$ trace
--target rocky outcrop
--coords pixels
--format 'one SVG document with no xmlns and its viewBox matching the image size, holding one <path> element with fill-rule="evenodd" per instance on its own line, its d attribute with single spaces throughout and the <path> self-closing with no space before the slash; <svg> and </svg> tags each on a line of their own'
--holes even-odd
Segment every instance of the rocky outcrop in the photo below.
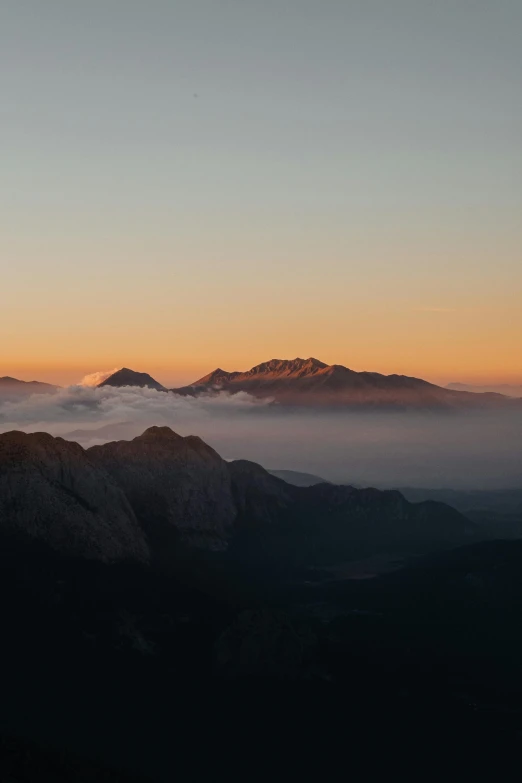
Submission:
<svg viewBox="0 0 522 783">
<path fill-rule="evenodd" d="M 159 545 L 169 538 L 169 531 L 174 532 L 187 544 L 218 550 L 226 548 L 236 517 L 236 507 L 233 499 L 230 473 L 225 461 L 198 437 L 190 436 L 183 438 L 167 427 L 152 427 L 133 440 L 116 442 L 92 447 L 88 451 L 90 459 L 110 474 L 125 492 L 136 514 L 150 538 Z"/>
<path fill-rule="evenodd" d="M 148 545 L 125 494 L 102 469 L 92 463 L 81 446 L 43 433 L 28 434 L 14 431 L 0 435 L 0 531 L 4 534 L 28 537 L 44 543 L 63 554 L 98 559 L 105 561 L 128 560 L 147 561 L 149 556 Z"/>
</svg>

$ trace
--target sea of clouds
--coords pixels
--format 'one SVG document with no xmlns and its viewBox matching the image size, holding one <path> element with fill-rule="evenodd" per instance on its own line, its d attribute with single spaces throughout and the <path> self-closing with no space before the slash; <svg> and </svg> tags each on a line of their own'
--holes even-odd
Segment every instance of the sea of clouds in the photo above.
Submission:
<svg viewBox="0 0 522 783">
<path fill-rule="evenodd" d="M 306 471 L 330 480 L 362 485 L 444 487 L 472 489 L 522 487 L 522 413 L 430 413 L 350 412 L 289 409 L 256 399 L 245 393 L 230 395 L 225 392 L 193 398 L 142 388 L 95 387 L 105 373 L 95 373 L 80 384 L 59 390 L 55 393 L 34 395 L 14 401 L 0 400 L 0 432 L 16 429 L 28 432 L 45 431 L 80 442 L 85 447 L 110 440 L 131 439 L 151 425 L 169 426 L 181 435 L 198 434 L 227 459 L 251 459 L 270 469 L 286 469 Z"/>
</svg>

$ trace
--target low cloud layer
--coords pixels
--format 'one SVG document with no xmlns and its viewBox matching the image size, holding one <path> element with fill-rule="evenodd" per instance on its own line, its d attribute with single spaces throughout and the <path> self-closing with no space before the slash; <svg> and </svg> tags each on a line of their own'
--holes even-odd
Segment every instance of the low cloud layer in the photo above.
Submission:
<svg viewBox="0 0 522 783">
<path fill-rule="evenodd" d="M 0 402 L 0 430 L 46 431 L 76 440 L 86 446 L 110 440 L 132 438 L 151 425 L 167 425 L 182 435 L 198 434 L 227 459 L 248 458 L 272 469 L 303 470 L 330 480 L 361 485 L 447 487 L 472 489 L 522 487 L 522 413 L 393 413 L 290 410 L 259 401 L 245 393 L 190 398 L 148 389 L 102 387 L 83 386 L 68 387 L 50 395 L 36 395 L 14 402 Z"/>
</svg>

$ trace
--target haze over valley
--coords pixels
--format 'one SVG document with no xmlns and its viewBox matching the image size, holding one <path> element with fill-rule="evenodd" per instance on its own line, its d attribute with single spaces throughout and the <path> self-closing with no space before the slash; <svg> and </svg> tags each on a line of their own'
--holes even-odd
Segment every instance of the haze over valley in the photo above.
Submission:
<svg viewBox="0 0 522 783">
<path fill-rule="evenodd" d="M 402 486 L 465 489 L 501 489 L 522 486 L 522 407 L 518 400 L 494 394 L 474 394 L 446 390 L 417 379 L 352 372 L 340 366 L 332 372 L 321 361 L 297 360 L 266 363 L 246 374 L 231 374 L 246 382 L 230 385 L 223 371 L 212 373 L 209 381 L 170 392 L 147 373 L 128 370 L 94 374 L 87 379 L 88 384 L 59 389 L 44 387 L 47 393 L 28 396 L 23 383 L 18 397 L 13 394 L 13 383 L 5 384 L 10 396 L 3 399 L 0 378 L 0 431 L 19 429 L 28 432 L 41 430 L 89 445 L 134 437 L 151 425 L 168 425 L 183 435 L 198 434 L 228 459 L 250 459 L 270 469 L 287 469 L 317 474 L 330 481 L 367 486 L 390 487 Z"/>
</svg>

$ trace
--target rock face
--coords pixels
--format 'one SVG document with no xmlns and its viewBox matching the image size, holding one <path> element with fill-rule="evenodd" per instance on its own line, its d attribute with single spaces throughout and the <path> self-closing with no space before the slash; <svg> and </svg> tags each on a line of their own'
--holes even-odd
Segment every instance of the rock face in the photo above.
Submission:
<svg viewBox="0 0 522 783">
<path fill-rule="evenodd" d="M 171 531 L 175 531 L 185 543 L 212 549 L 225 549 L 236 517 L 236 510 L 232 493 L 231 478 L 226 462 L 199 438 L 192 436 L 183 438 L 167 427 L 152 427 L 133 440 L 116 442 L 90 448 L 88 452 L 90 459 L 110 474 L 124 490 L 138 518 L 151 538 L 159 542 Z"/>
<path fill-rule="evenodd" d="M 148 561 L 149 556 L 148 545 L 127 499 L 122 491 L 105 472 L 91 462 L 82 447 L 44 433 L 27 434 L 20 432 L 8 432 L 0 436 L 0 529 L 2 533 L 26 536 L 46 544 L 63 554 L 98 559 L 105 561 L 128 560 Z"/>
<path fill-rule="evenodd" d="M 129 386 L 154 389 L 158 391 L 166 391 L 166 388 L 146 373 L 136 372 L 127 368 L 122 368 L 98 385 L 102 387 L 106 386 L 119 387 Z"/>
<path fill-rule="evenodd" d="M 417 378 L 400 375 L 384 375 L 372 372 L 357 372 L 338 364 L 328 365 L 314 358 L 303 359 L 297 358 L 293 360 L 274 359 L 256 366 L 246 372 L 228 372 L 218 369 L 189 386 L 172 390 L 178 394 L 195 395 L 223 390 L 232 393 L 242 391 L 261 398 L 271 398 L 280 403 L 289 405 L 324 406 L 335 406 L 411 408 L 496 407 L 510 404 L 510 400 L 494 394 L 475 394 L 443 388 Z"/>
</svg>

